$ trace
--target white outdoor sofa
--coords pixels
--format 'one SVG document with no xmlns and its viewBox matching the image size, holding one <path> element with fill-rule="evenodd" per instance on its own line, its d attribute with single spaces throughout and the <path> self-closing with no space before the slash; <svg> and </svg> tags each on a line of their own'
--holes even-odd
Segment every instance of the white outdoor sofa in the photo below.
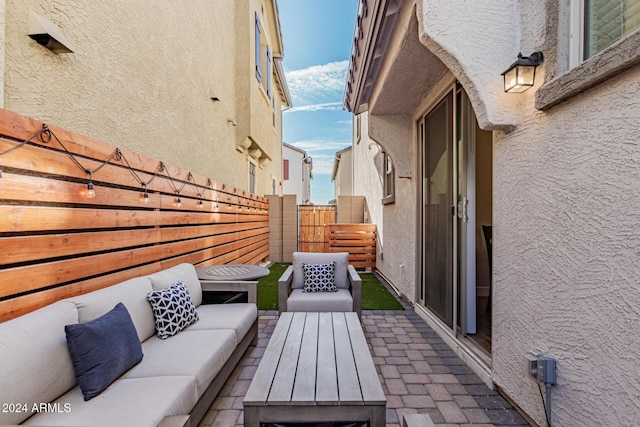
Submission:
<svg viewBox="0 0 640 427">
<path fill-rule="evenodd" d="M 200 421 L 249 345 L 257 339 L 257 306 L 252 303 L 202 305 L 202 288 L 192 264 L 181 264 L 152 275 L 134 278 L 110 287 L 61 301 L 0 324 L 0 404 L 0 425 L 89 426 L 196 426 Z M 129 313 L 142 348 L 142 360 L 115 380 L 106 390 L 86 402 L 78 384 L 65 335 L 65 325 L 89 322 L 112 310 L 119 303 L 123 303 Z M 199 317 L 197 322 L 167 339 L 160 339 L 156 334 L 154 314 L 146 297 L 149 292 L 166 288 L 181 280 L 188 290 Z"/>
</svg>

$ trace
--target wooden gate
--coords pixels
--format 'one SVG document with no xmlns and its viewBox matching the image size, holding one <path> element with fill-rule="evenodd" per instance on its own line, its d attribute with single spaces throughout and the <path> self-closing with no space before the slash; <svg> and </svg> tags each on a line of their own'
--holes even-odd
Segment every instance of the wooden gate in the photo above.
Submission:
<svg viewBox="0 0 640 427">
<path fill-rule="evenodd" d="M 302 252 L 330 252 L 329 247 L 329 225 L 335 224 L 335 206 L 314 206 L 298 205 L 299 223 L 299 245 L 298 250 Z"/>
</svg>

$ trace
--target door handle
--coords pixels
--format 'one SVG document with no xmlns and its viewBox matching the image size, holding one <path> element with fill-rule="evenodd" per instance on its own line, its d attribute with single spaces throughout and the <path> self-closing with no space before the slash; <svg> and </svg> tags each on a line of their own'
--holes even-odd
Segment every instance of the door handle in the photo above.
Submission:
<svg viewBox="0 0 640 427">
<path fill-rule="evenodd" d="M 464 222 L 468 222 L 469 219 L 468 214 L 468 206 L 469 200 L 465 197 L 463 197 L 461 201 L 458 202 L 457 207 L 457 214 L 458 218 Z"/>
</svg>

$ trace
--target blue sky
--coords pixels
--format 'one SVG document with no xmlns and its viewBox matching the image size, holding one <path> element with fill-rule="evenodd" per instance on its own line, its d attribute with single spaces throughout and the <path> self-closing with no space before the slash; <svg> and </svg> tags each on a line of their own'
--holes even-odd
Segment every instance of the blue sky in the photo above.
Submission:
<svg viewBox="0 0 640 427">
<path fill-rule="evenodd" d="M 341 109 L 358 5 L 358 0 L 278 0 L 281 27 L 284 44 L 284 55 L 283 66 L 294 106 L 283 114 L 284 141 L 305 150 L 313 159 L 313 170 L 314 178 L 311 185 L 311 199 L 313 203 L 324 204 L 334 197 L 334 187 L 331 181 L 331 174 L 335 153 L 351 144 L 351 114 Z"/>
</svg>

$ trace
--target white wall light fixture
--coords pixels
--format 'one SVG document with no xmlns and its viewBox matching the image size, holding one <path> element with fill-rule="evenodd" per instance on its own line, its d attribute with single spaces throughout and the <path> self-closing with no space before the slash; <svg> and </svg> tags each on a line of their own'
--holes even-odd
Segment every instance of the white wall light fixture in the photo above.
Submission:
<svg viewBox="0 0 640 427">
<path fill-rule="evenodd" d="M 29 28 L 28 35 L 39 44 L 49 49 L 56 54 L 73 53 L 74 51 L 69 42 L 58 27 L 46 18 L 39 15 L 32 11 L 30 11 Z"/>
<path fill-rule="evenodd" d="M 521 53 L 518 54 L 518 59 L 505 71 L 501 74 L 504 78 L 504 88 L 505 92 L 514 93 L 518 93 L 523 92 L 533 86 L 535 81 L 535 73 L 537 66 L 541 64 L 544 58 L 543 53 L 538 51 L 533 53 L 528 57 L 523 57 Z"/>
</svg>

